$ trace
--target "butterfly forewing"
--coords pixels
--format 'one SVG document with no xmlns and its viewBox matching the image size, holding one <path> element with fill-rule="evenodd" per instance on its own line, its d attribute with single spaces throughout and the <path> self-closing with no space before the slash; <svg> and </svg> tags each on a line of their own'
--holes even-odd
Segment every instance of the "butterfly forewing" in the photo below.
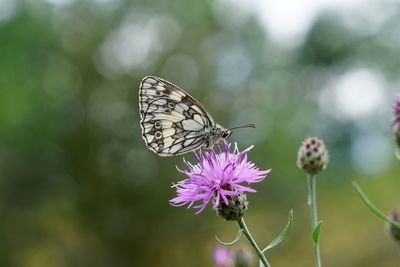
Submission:
<svg viewBox="0 0 400 267">
<path fill-rule="evenodd" d="M 140 84 L 139 95 L 139 101 L 141 121 L 142 136 L 146 143 L 147 147 L 156 153 L 161 156 L 169 156 L 182 154 L 202 147 L 206 141 L 204 138 L 206 132 L 210 129 L 215 126 L 213 119 L 199 102 L 181 89 L 169 82 L 157 77 L 150 76 L 144 78 Z"/>
</svg>

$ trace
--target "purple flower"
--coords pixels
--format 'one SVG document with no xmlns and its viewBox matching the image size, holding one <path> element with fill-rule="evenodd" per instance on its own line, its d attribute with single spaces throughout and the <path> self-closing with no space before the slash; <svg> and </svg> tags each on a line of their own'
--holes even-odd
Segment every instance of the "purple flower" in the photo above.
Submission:
<svg viewBox="0 0 400 267">
<path fill-rule="evenodd" d="M 233 255 L 230 249 L 222 246 L 217 245 L 214 249 L 213 252 L 213 259 L 215 263 L 218 267 L 228 267 L 233 265 Z"/>
<path fill-rule="evenodd" d="M 219 154 L 212 150 L 209 152 L 194 152 L 198 163 L 194 166 L 184 160 L 184 163 L 188 170 L 187 171 L 177 170 L 189 177 L 173 186 L 177 189 L 177 197 L 170 200 L 171 205 L 178 206 L 182 206 L 188 204 L 188 208 L 192 207 L 200 209 L 195 214 L 200 213 L 207 205 L 213 196 L 214 202 L 213 208 L 217 207 L 222 200 L 228 206 L 228 196 L 237 195 L 243 192 L 256 192 L 254 189 L 240 184 L 243 183 L 256 183 L 262 181 L 272 169 L 261 171 L 253 163 L 247 160 L 247 153 L 253 146 L 239 153 L 236 142 L 234 152 L 229 152 L 230 144 L 225 143 L 225 151 L 222 150 L 221 146 L 217 146 Z M 197 201 L 201 202 L 195 204 Z"/>
<path fill-rule="evenodd" d="M 393 117 L 392 125 L 393 129 L 400 121 L 400 94 L 398 94 L 394 100 L 392 105 L 394 118 Z"/>
<path fill-rule="evenodd" d="M 398 146 L 400 149 L 400 94 L 398 94 L 392 104 L 394 118 L 393 118 L 391 126 Z M 400 158 L 399 155 L 398 157 Z"/>
</svg>

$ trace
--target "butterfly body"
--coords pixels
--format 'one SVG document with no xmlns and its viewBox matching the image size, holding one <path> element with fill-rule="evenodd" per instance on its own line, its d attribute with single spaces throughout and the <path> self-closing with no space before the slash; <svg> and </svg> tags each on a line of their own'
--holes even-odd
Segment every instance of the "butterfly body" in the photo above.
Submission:
<svg viewBox="0 0 400 267">
<path fill-rule="evenodd" d="M 213 118 L 205 109 L 202 104 L 180 88 L 169 82 L 160 78 L 152 76 L 148 76 L 143 79 L 140 85 L 139 92 L 139 106 L 141 119 L 140 123 L 142 131 L 142 136 L 148 148 L 160 156 L 170 156 L 183 154 L 192 151 L 203 148 L 211 149 L 213 146 L 230 137 L 231 131 L 214 122 Z"/>
</svg>

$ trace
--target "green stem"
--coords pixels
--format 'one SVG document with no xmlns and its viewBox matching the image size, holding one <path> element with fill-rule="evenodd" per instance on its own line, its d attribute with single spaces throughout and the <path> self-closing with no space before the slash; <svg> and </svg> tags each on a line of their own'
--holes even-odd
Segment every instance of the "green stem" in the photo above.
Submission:
<svg viewBox="0 0 400 267">
<path fill-rule="evenodd" d="M 395 226 L 400 228 L 400 223 L 390 218 L 390 216 L 387 216 L 382 212 L 370 201 L 361 188 L 356 182 L 353 182 L 353 185 L 356 190 L 356 191 L 362 200 L 372 212 L 382 219 Z"/>
<path fill-rule="evenodd" d="M 243 216 L 238 222 L 240 229 L 241 229 L 253 248 L 254 248 L 264 266 L 267 267 L 271 267 L 265 256 L 260 249 L 255 241 L 247 227 L 243 218 Z"/>
<path fill-rule="evenodd" d="M 308 205 L 310 206 L 311 212 L 311 219 L 312 231 L 315 231 L 314 230 L 317 225 L 317 212 L 316 191 L 316 176 L 314 175 L 309 175 L 307 176 L 308 186 Z M 319 244 L 314 242 L 314 253 L 315 263 L 317 267 L 321 267 L 321 260 L 320 253 Z"/>
</svg>

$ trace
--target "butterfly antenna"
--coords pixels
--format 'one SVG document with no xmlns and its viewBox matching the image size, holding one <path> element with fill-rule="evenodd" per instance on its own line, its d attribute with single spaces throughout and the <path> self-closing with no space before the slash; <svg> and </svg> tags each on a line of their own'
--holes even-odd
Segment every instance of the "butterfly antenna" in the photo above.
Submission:
<svg viewBox="0 0 400 267">
<path fill-rule="evenodd" d="M 255 124 L 246 124 L 248 125 L 243 125 L 230 128 L 227 130 L 231 130 L 241 128 L 256 128 Z"/>
</svg>

